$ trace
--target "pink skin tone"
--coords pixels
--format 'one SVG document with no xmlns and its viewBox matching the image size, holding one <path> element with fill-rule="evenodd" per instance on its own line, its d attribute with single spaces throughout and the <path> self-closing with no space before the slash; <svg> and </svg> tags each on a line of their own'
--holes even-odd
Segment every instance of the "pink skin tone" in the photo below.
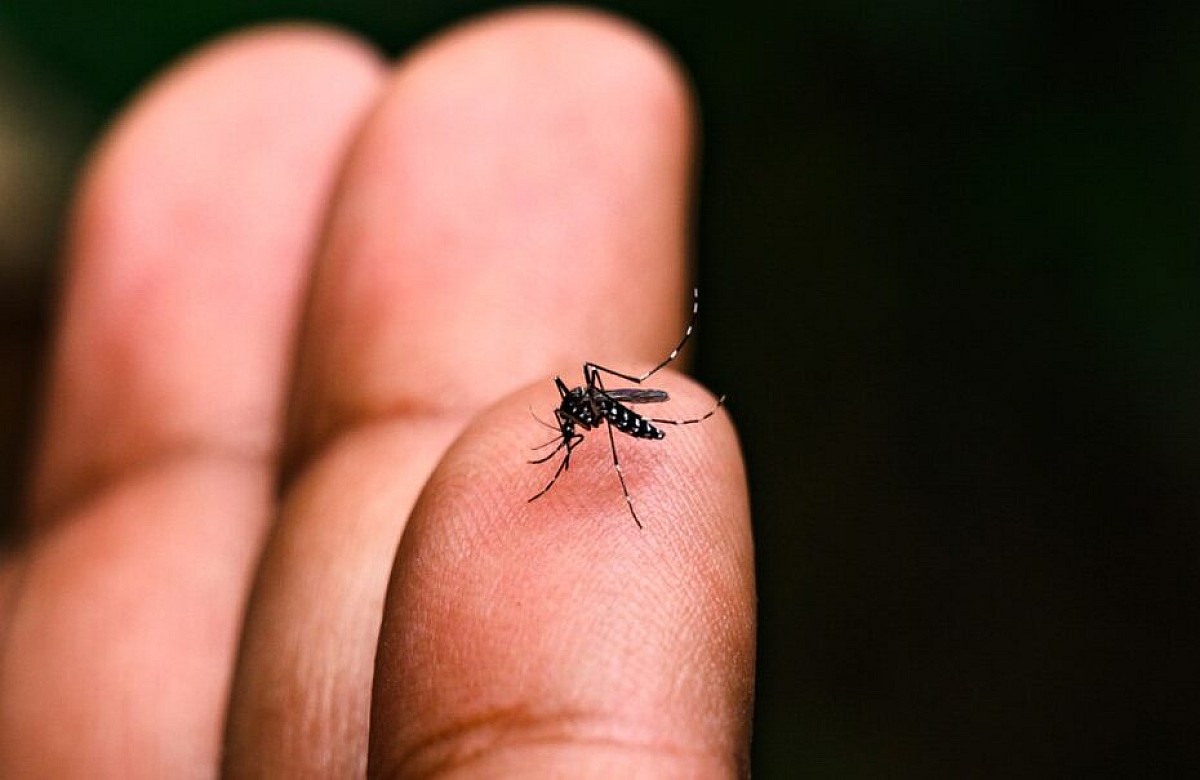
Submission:
<svg viewBox="0 0 1200 780">
<path fill-rule="evenodd" d="M 644 531 L 630 521 L 603 430 L 593 431 L 551 493 L 527 504 L 556 466 L 525 463 L 548 432 L 529 419 L 529 407 L 548 418 L 559 401 L 551 376 L 578 382 L 583 359 L 638 372 L 654 366 L 680 337 L 690 296 L 686 259 L 694 122 L 690 93 L 675 63 L 648 35 L 614 18 L 580 10 L 542 9 L 499 13 L 449 30 L 390 66 L 360 40 L 317 27 L 287 26 L 246 31 L 198 50 L 149 86 L 107 133 L 83 175 L 70 224 L 60 310 L 28 503 L 28 542 L 0 564 L 0 777 L 105 777 L 281 776 L 722 777 L 746 773 L 754 657 L 753 553 L 742 456 L 726 411 L 653 442 L 618 436 L 622 464 Z M 671 369 L 654 376 L 680 419 L 712 408 L 713 396 Z"/>
</svg>

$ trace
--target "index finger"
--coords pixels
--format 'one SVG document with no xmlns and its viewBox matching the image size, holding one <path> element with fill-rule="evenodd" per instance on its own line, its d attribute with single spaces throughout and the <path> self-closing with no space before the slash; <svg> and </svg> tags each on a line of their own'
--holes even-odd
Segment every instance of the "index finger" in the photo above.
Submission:
<svg viewBox="0 0 1200 780">
<path fill-rule="evenodd" d="M 475 775 L 493 777 L 538 776 L 603 777 L 715 777 L 747 774 L 755 638 L 755 593 L 748 504 L 739 448 L 727 415 L 720 412 L 702 424 L 672 429 L 662 441 L 621 437 L 615 441 L 645 529 L 639 530 L 628 515 L 612 465 L 604 426 L 591 430 L 572 456 L 572 469 L 545 499 L 524 502 L 546 472 L 522 462 L 524 447 L 535 429 L 524 412 L 528 403 L 553 404 L 553 391 L 540 384 L 515 394 L 481 415 L 448 452 L 419 501 L 398 553 L 380 637 L 371 720 L 371 777 Z M 670 371 L 654 378 L 670 390 L 672 408 L 688 416 L 712 406 L 711 396 Z"/>
<path fill-rule="evenodd" d="M 227 732 L 226 768 L 325 776 L 360 772 L 365 756 L 373 666 L 381 611 L 395 549 L 417 495 L 447 446 L 476 412 L 518 386 L 587 360 L 654 359 L 682 325 L 691 147 L 690 107 L 682 78 L 658 46 L 630 26 L 591 11 L 527 9 L 486 17 L 436 38 L 401 64 L 347 159 L 315 275 L 298 362 L 289 445 L 290 478 L 282 512 L 269 541 L 249 609 Z"/>
</svg>

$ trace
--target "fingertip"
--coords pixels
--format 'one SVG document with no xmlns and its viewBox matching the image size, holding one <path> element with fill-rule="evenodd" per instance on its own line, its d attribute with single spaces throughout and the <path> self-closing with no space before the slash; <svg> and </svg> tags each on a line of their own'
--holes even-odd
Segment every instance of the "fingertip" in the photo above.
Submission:
<svg viewBox="0 0 1200 780">
<path fill-rule="evenodd" d="M 595 428 L 573 453 L 570 468 L 548 494 L 529 502 L 557 466 L 557 458 L 538 467 L 526 464 L 528 447 L 542 442 L 546 432 L 529 421 L 527 409 L 557 405 L 557 393 L 546 383 L 519 391 L 479 416 L 448 452 L 419 501 L 399 551 L 388 598 L 377 662 L 372 718 L 371 771 L 424 771 L 458 761 L 485 762 L 523 750 L 527 741 L 555 743 L 582 766 L 607 754 L 598 745 L 632 750 L 632 764 L 653 759 L 741 771 L 745 767 L 753 674 L 755 609 L 753 559 L 744 476 L 735 430 L 723 410 L 701 424 L 678 427 L 660 441 L 617 438 L 616 444 L 644 530 L 637 530 L 614 472 L 607 433 Z M 700 415 L 714 404 L 714 397 L 687 379 L 663 371 L 662 380 L 682 418 Z M 495 749 L 474 753 L 477 744 L 491 744 Z"/>
<path fill-rule="evenodd" d="M 252 457 L 271 457 L 277 443 L 282 392 L 312 247 L 347 143 L 382 79 L 382 65 L 367 45 L 345 34 L 316 26 L 284 25 L 238 33 L 198 49 L 146 88 L 108 131 L 87 165 L 70 221 L 62 305 L 31 505 L 33 518 L 48 517 L 133 464 L 149 462 L 169 449 L 211 444 Z"/>
<path fill-rule="evenodd" d="M 207 200 L 222 190 L 216 184 L 227 181 L 234 158 L 252 170 L 254 156 L 263 154 L 268 135 L 276 142 L 277 124 L 290 114 L 302 114 L 305 139 L 322 132 L 312 126 L 344 125 L 344 112 L 356 110 L 378 86 L 385 63 L 366 42 L 340 30 L 315 24 L 289 23 L 243 29 L 207 43 L 190 52 L 141 91 L 110 127 L 90 158 L 73 215 L 72 245 L 102 243 L 111 236 L 120 241 L 134 236 L 147 237 L 145 227 L 155 213 L 170 208 L 179 211 L 178 194 L 190 188 Z M 237 207 L 246 208 L 245 200 L 229 197 Z M 161 199 L 164 186 L 174 197 Z"/>
<path fill-rule="evenodd" d="M 444 68 L 458 72 L 464 85 L 476 78 L 514 77 L 537 80 L 546 100 L 574 100 L 566 91 L 586 96 L 592 105 L 604 109 L 624 107 L 620 121 L 631 119 L 645 122 L 644 132 L 631 133 L 638 137 L 666 137 L 673 143 L 691 134 L 695 108 L 692 86 L 686 71 L 663 41 L 628 19 L 595 8 L 537 6 L 510 9 L 472 19 L 430 40 L 413 55 L 411 64 L 437 71 Z M 503 63 L 505 70 L 497 74 L 496 65 Z M 413 76 L 420 80 L 419 68 Z"/>
<path fill-rule="evenodd" d="M 582 347 L 593 357 L 654 354 L 679 326 L 678 293 L 684 285 L 692 146 L 692 100 L 683 72 L 662 46 L 633 26 L 602 13 L 572 9 L 539 8 L 505 11 L 465 23 L 433 38 L 402 60 L 349 156 L 337 207 L 329 220 L 306 323 L 323 337 L 301 344 L 294 455 L 300 461 L 347 425 L 401 408 L 446 413 L 474 412 Z"/>
</svg>

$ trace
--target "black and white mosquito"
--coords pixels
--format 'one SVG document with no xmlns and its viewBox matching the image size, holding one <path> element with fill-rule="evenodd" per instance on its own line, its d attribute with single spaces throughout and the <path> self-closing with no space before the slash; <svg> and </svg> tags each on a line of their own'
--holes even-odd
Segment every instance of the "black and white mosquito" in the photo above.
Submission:
<svg viewBox="0 0 1200 780">
<path fill-rule="evenodd" d="M 640 387 L 607 389 L 604 385 L 602 374 L 640 385 L 674 360 L 692 335 L 698 312 L 698 291 L 694 288 L 691 317 L 680 341 L 665 359 L 649 371 L 639 376 L 627 374 L 589 362 L 583 364 L 584 384 L 570 389 L 558 375 L 554 380 L 561 397 L 560 406 L 554 410 L 557 426 L 542 422 L 546 427 L 557 430 L 558 436 L 536 449 L 556 444 L 550 454 L 528 462 L 538 464 L 551 460 L 560 450 L 567 450 L 551 479 L 529 502 L 536 500 L 548 492 L 563 472 L 569 468 L 571 453 L 585 436 L 576 429 L 591 430 L 603 424 L 607 428 L 614 467 L 630 512 L 639 529 L 643 527 L 638 517 L 621 468 L 613 433 L 614 429 L 635 439 L 663 440 L 665 433 L 654 424 L 686 425 L 699 423 L 711 417 L 726 399 L 723 395 L 705 415 L 693 419 L 677 420 L 645 417 L 631 410 L 628 405 L 666 402 L 669 398 L 667 391 Z"/>
</svg>

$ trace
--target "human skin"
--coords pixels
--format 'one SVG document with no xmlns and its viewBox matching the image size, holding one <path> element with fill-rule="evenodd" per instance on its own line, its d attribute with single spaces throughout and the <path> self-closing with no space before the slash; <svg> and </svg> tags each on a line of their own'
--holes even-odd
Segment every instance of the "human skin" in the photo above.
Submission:
<svg viewBox="0 0 1200 780">
<path fill-rule="evenodd" d="M 686 81 L 658 44 L 626 23 L 589 11 L 538 8 L 484 17 L 430 40 L 393 67 L 353 37 L 312 26 L 251 29 L 203 48 L 148 86 L 112 127 L 85 169 L 69 228 L 59 314 L 30 489 L 27 542 L 0 565 L 0 777 L 386 776 L 717 777 L 746 774 L 754 665 L 755 599 L 748 501 L 738 442 L 726 412 L 649 442 L 617 436 L 623 467 L 644 531 L 628 515 L 604 430 L 592 431 L 553 490 L 529 504 L 556 466 L 525 463 L 549 435 L 528 413 L 552 419 L 555 373 L 576 385 L 583 359 L 639 372 L 661 360 L 681 335 L 690 291 L 686 262 L 694 116 Z M 669 368 L 653 378 L 672 398 L 659 416 L 691 417 L 712 407 L 711 394 Z"/>
</svg>

